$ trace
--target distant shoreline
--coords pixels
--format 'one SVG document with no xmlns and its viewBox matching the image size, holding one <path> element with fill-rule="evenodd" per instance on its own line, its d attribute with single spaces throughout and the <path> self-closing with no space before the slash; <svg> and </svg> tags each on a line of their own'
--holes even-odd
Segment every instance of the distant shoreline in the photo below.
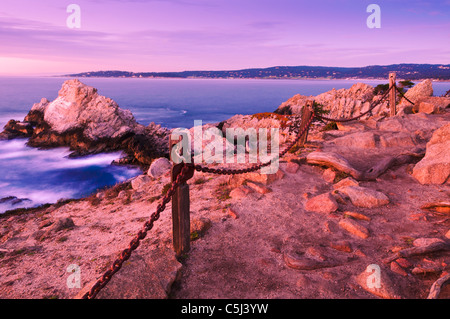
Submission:
<svg viewBox="0 0 450 319">
<path fill-rule="evenodd" d="M 268 79 L 317 80 L 357 80 L 361 79 L 370 80 L 387 80 L 390 72 L 395 72 L 399 81 L 403 79 L 414 81 L 427 79 L 442 80 L 446 81 L 450 80 L 450 64 L 407 64 L 380 65 L 374 65 L 362 67 L 340 67 L 318 66 L 277 66 L 265 68 L 251 68 L 235 70 L 219 70 L 189 71 L 161 72 L 135 72 L 116 70 L 104 70 L 67 74 L 63 76 L 76 77 L 126 78 L 181 78 L 204 79 Z"/>
<path fill-rule="evenodd" d="M 162 79 L 185 80 L 275 80 L 298 81 L 315 81 L 335 81 L 339 80 L 346 81 L 388 81 L 388 78 L 257 78 L 224 78 L 216 77 L 218 78 L 206 77 L 185 77 L 187 78 L 179 77 L 127 77 L 95 76 L 89 76 L 53 75 L 51 76 L 35 76 L 38 77 L 46 77 L 77 78 L 81 78 L 116 79 L 136 79 L 140 80 L 151 79 Z M 429 79 L 433 82 L 450 82 L 450 79 L 443 79 L 424 78 L 420 79 L 415 79 L 410 81 L 416 82 L 420 82 Z M 397 78 L 397 81 L 402 81 L 408 79 L 402 78 Z"/>
</svg>

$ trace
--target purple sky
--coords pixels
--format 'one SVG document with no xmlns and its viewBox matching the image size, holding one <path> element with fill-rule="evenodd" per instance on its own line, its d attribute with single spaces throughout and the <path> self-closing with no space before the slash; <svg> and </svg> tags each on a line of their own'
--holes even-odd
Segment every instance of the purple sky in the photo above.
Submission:
<svg viewBox="0 0 450 319">
<path fill-rule="evenodd" d="M 379 64 L 412 63 L 450 64 L 450 0 L 425 1 L 421 0 L 388 0 L 384 1 L 344 0 L 149 0 L 39 0 L 10 0 L 0 3 L 0 74 L 48 74 L 108 70 L 144 71 L 223 70 L 284 65 L 361 66 Z M 69 29 L 66 24 L 68 14 L 65 8 L 72 3 L 81 6 L 81 29 Z M 371 29 L 367 27 L 367 6 L 373 2 L 381 7 L 381 29 Z"/>
</svg>

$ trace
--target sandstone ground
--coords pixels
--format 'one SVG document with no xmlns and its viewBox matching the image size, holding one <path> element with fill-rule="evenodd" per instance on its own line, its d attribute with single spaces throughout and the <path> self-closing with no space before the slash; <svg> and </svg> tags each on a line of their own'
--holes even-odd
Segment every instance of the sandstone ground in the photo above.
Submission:
<svg viewBox="0 0 450 319">
<path fill-rule="evenodd" d="M 333 151 L 346 158 L 352 167 L 362 171 L 371 167 L 384 157 L 425 146 L 434 130 L 450 122 L 448 113 L 431 115 L 413 114 L 406 117 L 363 121 L 334 130 L 322 132 L 319 124 L 312 130 L 305 148 L 294 154 L 289 154 L 280 164 L 281 173 L 270 184 L 256 178 L 253 183 L 224 176 L 198 173 L 190 180 L 192 233 L 191 251 L 179 260 L 175 259 L 172 248 L 170 203 L 142 244 L 100 294 L 98 298 L 207 298 L 426 298 L 433 282 L 450 270 L 450 253 L 447 249 L 389 260 L 392 255 L 413 247 L 425 247 L 430 241 L 448 243 L 450 224 L 448 201 L 450 194 L 449 184 L 420 184 L 412 175 L 415 163 L 394 166 L 375 180 L 357 181 L 334 169 L 307 163 L 307 153 Z M 105 270 L 141 228 L 158 204 L 160 195 L 170 181 L 167 173 L 157 178 L 140 178 L 140 182 L 125 184 L 98 193 L 89 198 L 1 216 L 0 237 L 0 298 L 73 298 L 85 291 Z M 342 181 L 349 187 L 367 189 L 366 196 L 380 193 L 387 197 L 389 203 L 376 201 L 369 207 L 361 207 L 348 192 L 339 191 Z M 361 278 L 369 265 L 379 265 L 381 272 L 381 289 L 370 289 Z M 338 206 L 315 211 L 306 209 L 308 201 L 328 192 Z M 69 288 L 67 282 L 72 274 L 66 270 L 70 264 L 80 268 L 81 288 Z M 421 209 L 426 203 L 442 203 L 427 209 Z M 449 292 L 444 290 L 441 297 L 449 297 Z M 408 123 L 413 123 L 414 129 L 406 129 Z"/>
</svg>

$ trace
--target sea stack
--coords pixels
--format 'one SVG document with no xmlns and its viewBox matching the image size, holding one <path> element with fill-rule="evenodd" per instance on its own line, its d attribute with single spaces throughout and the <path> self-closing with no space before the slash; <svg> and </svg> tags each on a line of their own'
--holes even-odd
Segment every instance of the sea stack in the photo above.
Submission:
<svg viewBox="0 0 450 319">
<path fill-rule="evenodd" d="M 123 150 L 128 156 L 127 163 L 145 166 L 150 164 L 153 159 L 169 155 L 167 141 L 169 130 L 151 124 L 146 127 L 138 123 L 130 111 L 120 108 L 116 102 L 109 98 L 99 95 L 96 88 L 86 85 L 76 79 L 64 81 L 56 99 L 51 102 L 44 98 L 33 106 L 23 122 L 11 121 L 4 127 L 4 132 L 0 133 L 0 139 L 10 139 L 18 137 L 29 137 L 28 145 L 33 147 L 50 148 L 65 146 L 70 147 L 72 152 L 71 156 L 82 156 L 92 154 Z"/>
</svg>

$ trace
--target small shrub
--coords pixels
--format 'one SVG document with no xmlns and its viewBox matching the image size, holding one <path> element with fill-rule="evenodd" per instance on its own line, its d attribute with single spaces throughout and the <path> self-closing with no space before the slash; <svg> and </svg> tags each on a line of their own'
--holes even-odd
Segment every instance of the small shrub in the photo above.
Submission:
<svg viewBox="0 0 450 319">
<path fill-rule="evenodd" d="M 97 206 L 101 203 L 101 199 L 96 196 L 96 194 L 92 194 L 94 195 L 89 196 L 87 200 L 89 202 L 91 206 Z"/>
<path fill-rule="evenodd" d="M 380 95 L 385 93 L 389 88 L 389 84 L 380 84 L 376 86 L 374 90 L 374 95 Z"/>
<path fill-rule="evenodd" d="M 336 173 L 335 178 L 333 182 L 336 183 L 346 178 L 351 177 L 351 175 L 347 173 L 340 171 L 336 171 Z"/>
<path fill-rule="evenodd" d="M 404 88 L 410 88 L 414 86 L 415 85 L 414 82 L 413 82 L 409 80 L 402 80 L 404 81 L 399 81 L 400 86 Z"/>
<path fill-rule="evenodd" d="M 231 199 L 231 198 L 230 194 L 231 190 L 226 184 L 220 184 L 218 189 L 216 189 L 215 193 L 218 200 L 221 201 L 225 201 Z"/>
<path fill-rule="evenodd" d="M 338 126 L 337 126 L 336 122 L 330 122 L 326 124 L 321 130 L 323 133 L 323 131 L 338 130 Z"/>
<path fill-rule="evenodd" d="M 200 178 L 196 180 L 195 180 L 193 184 L 196 185 L 200 185 L 206 183 L 206 180 L 204 178 Z"/>
<path fill-rule="evenodd" d="M 164 185 L 162 191 L 162 195 L 166 195 L 167 193 L 170 189 L 172 185 L 172 183 L 166 183 L 168 184 Z"/>
</svg>

